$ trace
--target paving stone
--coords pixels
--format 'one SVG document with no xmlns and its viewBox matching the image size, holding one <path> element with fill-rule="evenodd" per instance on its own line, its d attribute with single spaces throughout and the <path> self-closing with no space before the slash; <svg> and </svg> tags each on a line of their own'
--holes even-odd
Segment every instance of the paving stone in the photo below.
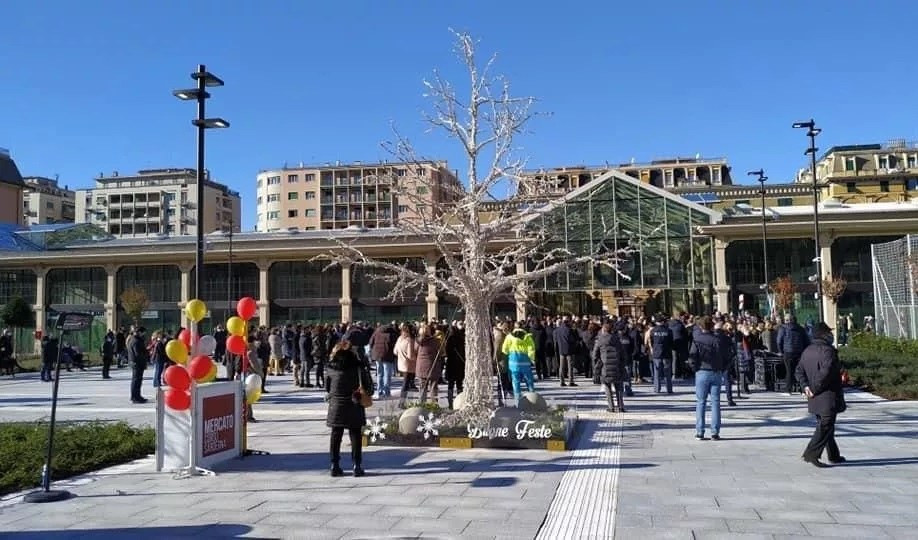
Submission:
<svg viewBox="0 0 918 540">
<path fill-rule="evenodd" d="M 729 519 L 726 520 L 729 530 L 735 532 L 751 532 L 770 533 L 774 534 L 779 533 L 794 533 L 805 534 L 808 532 L 801 523 L 793 521 L 773 521 L 751 520 L 739 520 Z"/>
<path fill-rule="evenodd" d="M 803 522 L 804 526 L 811 535 L 816 536 L 839 538 L 886 538 L 889 536 L 882 526 L 874 525 L 829 524 L 823 523 L 810 523 L 804 520 Z"/>
</svg>

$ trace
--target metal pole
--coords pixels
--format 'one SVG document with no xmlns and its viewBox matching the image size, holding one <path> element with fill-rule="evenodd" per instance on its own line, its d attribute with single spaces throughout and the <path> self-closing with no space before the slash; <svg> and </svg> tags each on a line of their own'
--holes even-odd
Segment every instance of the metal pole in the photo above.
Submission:
<svg viewBox="0 0 918 540">
<path fill-rule="evenodd" d="M 194 298 L 200 299 L 202 295 L 204 247 L 204 178 L 205 144 L 205 108 L 206 92 L 205 65 L 198 65 L 198 71 L 200 75 L 197 79 L 198 94 L 197 99 L 197 167 L 196 176 L 197 182 L 196 191 L 197 195 L 196 208 L 196 230 L 197 234 L 196 247 L 195 270 Z"/>
<path fill-rule="evenodd" d="M 815 138 L 817 134 L 815 127 L 808 132 L 810 139 L 810 149 L 812 173 L 813 201 L 813 213 L 815 250 L 816 272 L 817 303 L 819 315 L 819 321 L 825 322 L 825 318 L 822 295 L 822 267 L 820 243 L 819 232 L 819 217 L 818 213 L 819 191 L 817 180 L 816 159 L 816 151 Z"/>
<path fill-rule="evenodd" d="M 232 282 L 233 244 L 233 227 L 234 225 L 233 220 L 234 218 L 231 212 L 230 220 L 229 235 L 229 251 L 227 273 L 227 318 L 229 317 L 232 311 L 232 287 L 231 282 Z"/>
<path fill-rule="evenodd" d="M 765 298 L 768 305 L 768 315 L 771 316 L 771 303 L 769 299 L 768 284 L 769 286 L 768 269 L 768 265 L 767 261 L 768 257 L 767 240 L 766 211 L 766 207 L 765 198 L 766 194 L 765 183 L 765 178 L 763 175 L 759 180 L 761 185 L 762 225 L 762 240 L 763 262 L 763 278 Z"/>
</svg>

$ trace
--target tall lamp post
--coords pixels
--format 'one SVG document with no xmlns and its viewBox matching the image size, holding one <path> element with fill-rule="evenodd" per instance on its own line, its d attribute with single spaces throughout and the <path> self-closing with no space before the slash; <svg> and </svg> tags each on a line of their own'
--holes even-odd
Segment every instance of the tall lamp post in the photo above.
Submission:
<svg viewBox="0 0 918 540">
<path fill-rule="evenodd" d="M 204 166 L 205 146 L 205 130 L 213 128 L 228 128 L 230 123 L 221 118 L 206 118 L 205 111 L 205 102 L 211 95 L 205 90 L 209 87 L 216 87 L 223 86 L 224 82 L 219 78 L 206 70 L 205 65 L 199 65 L 197 71 L 191 74 L 191 78 L 197 82 L 197 87 L 192 89 L 174 90 L 173 95 L 184 101 L 197 101 L 197 117 L 191 123 L 197 127 L 197 151 L 196 192 L 197 196 L 196 229 L 197 233 L 195 267 L 195 280 L 193 297 L 198 298 L 202 295 L 204 244 L 204 192 L 205 170 Z"/>
<path fill-rule="evenodd" d="M 231 212 L 228 233 L 228 239 L 229 243 L 228 252 L 227 279 L 227 312 L 226 319 L 232 314 L 232 279 L 233 274 L 232 270 L 233 258 L 233 236 L 234 220 Z"/>
<path fill-rule="evenodd" d="M 768 257 L 767 241 L 766 210 L 765 197 L 766 195 L 765 182 L 768 178 L 764 173 L 763 169 L 748 172 L 747 175 L 751 176 L 755 176 L 760 185 L 762 223 L 762 248 L 763 262 L 762 266 L 763 272 L 763 284 L 759 287 L 765 292 L 766 300 L 768 303 L 768 286 L 769 282 L 768 275 L 768 265 L 767 261 Z M 769 301 L 769 316 L 771 311 L 771 306 Z"/>
<path fill-rule="evenodd" d="M 793 123 L 792 127 L 799 129 L 808 129 L 806 134 L 810 141 L 810 145 L 805 152 L 805 155 L 809 155 L 811 159 L 811 167 L 813 198 L 813 212 L 815 255 L 813 261 L 816 267 L 815 281 L 817 290 L 816 295 L 817 304 L 819 312 L 819 321 L 824 321 L 825 318 L 822 299 L 822 267 L 821 254 L 819 235 L 819 219 L 818 214 L 819 188 L 817 180 L 816 159 L 816 154 L 818 150 L 815 144 L 815 138 L 821 133 L 821 129 L 816 127 L 814 118 L 809 120 L 810 121 Z"/>
</svg>

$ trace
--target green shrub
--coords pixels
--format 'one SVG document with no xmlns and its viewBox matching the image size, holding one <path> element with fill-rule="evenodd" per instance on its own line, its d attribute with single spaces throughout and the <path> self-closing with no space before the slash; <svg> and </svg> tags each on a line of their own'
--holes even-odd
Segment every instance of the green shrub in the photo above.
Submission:
<svg viewBox="0 0 918 540">
<path fill-rule="evenodd" d="M 898 339 L 882 336 L 872 333 L 862 332 L 854 335 L 850 340 L 849 346 L 854 348 L 880 352 L 903 354 L 918 359 L 918 340 Z"/>
<path fill-rule="evenodd" d="M 877 343 L 877 348 L 844 347 L 839 350 L 840 359 L 844 367 L 848 372 L 852 384 L 888 399 L 918 399 L 918 356 L 895 351 L 888 341 L 897 342 L 886 337 L 878 340 L 865 340 L 860 343 Z"/>
<path fill-rule="evenodd" d="M 92 422 L 88 423 L 56 424 L 52 468 L 54 480 L 66 478 L 144 457 L 155 451 L 155 431 L 150 427 L 135 428 L 124 422 L 112 423 Z M 45 422 L 0 424 L 0 470 L 0 495 L 40 485 L 42 468 L 45 459 L 49 424 Z"/>
</svg>

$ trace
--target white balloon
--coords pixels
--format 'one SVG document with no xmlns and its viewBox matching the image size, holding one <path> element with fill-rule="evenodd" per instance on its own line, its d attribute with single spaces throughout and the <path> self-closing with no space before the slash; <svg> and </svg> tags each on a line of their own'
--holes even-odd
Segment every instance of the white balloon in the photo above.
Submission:
<svg viewBox="0 0 918 540">
<path fill-rule="evenodd" d="M 261 391 L 262 379 L 259 375 L 253 373 L 246 376 L 244 387 L 245 385 L 245 394 L 249 395 L 256 391 Z"/>
<path fill-rule="evenodd" d="M 200 337 L 197 346 L 197 355 L 204 355 L 208 356 L 213 354 L 215 350 L 216 346 L 216 341 L 214 337 L 210 335 L 205 335 Z"/>
</svg>

